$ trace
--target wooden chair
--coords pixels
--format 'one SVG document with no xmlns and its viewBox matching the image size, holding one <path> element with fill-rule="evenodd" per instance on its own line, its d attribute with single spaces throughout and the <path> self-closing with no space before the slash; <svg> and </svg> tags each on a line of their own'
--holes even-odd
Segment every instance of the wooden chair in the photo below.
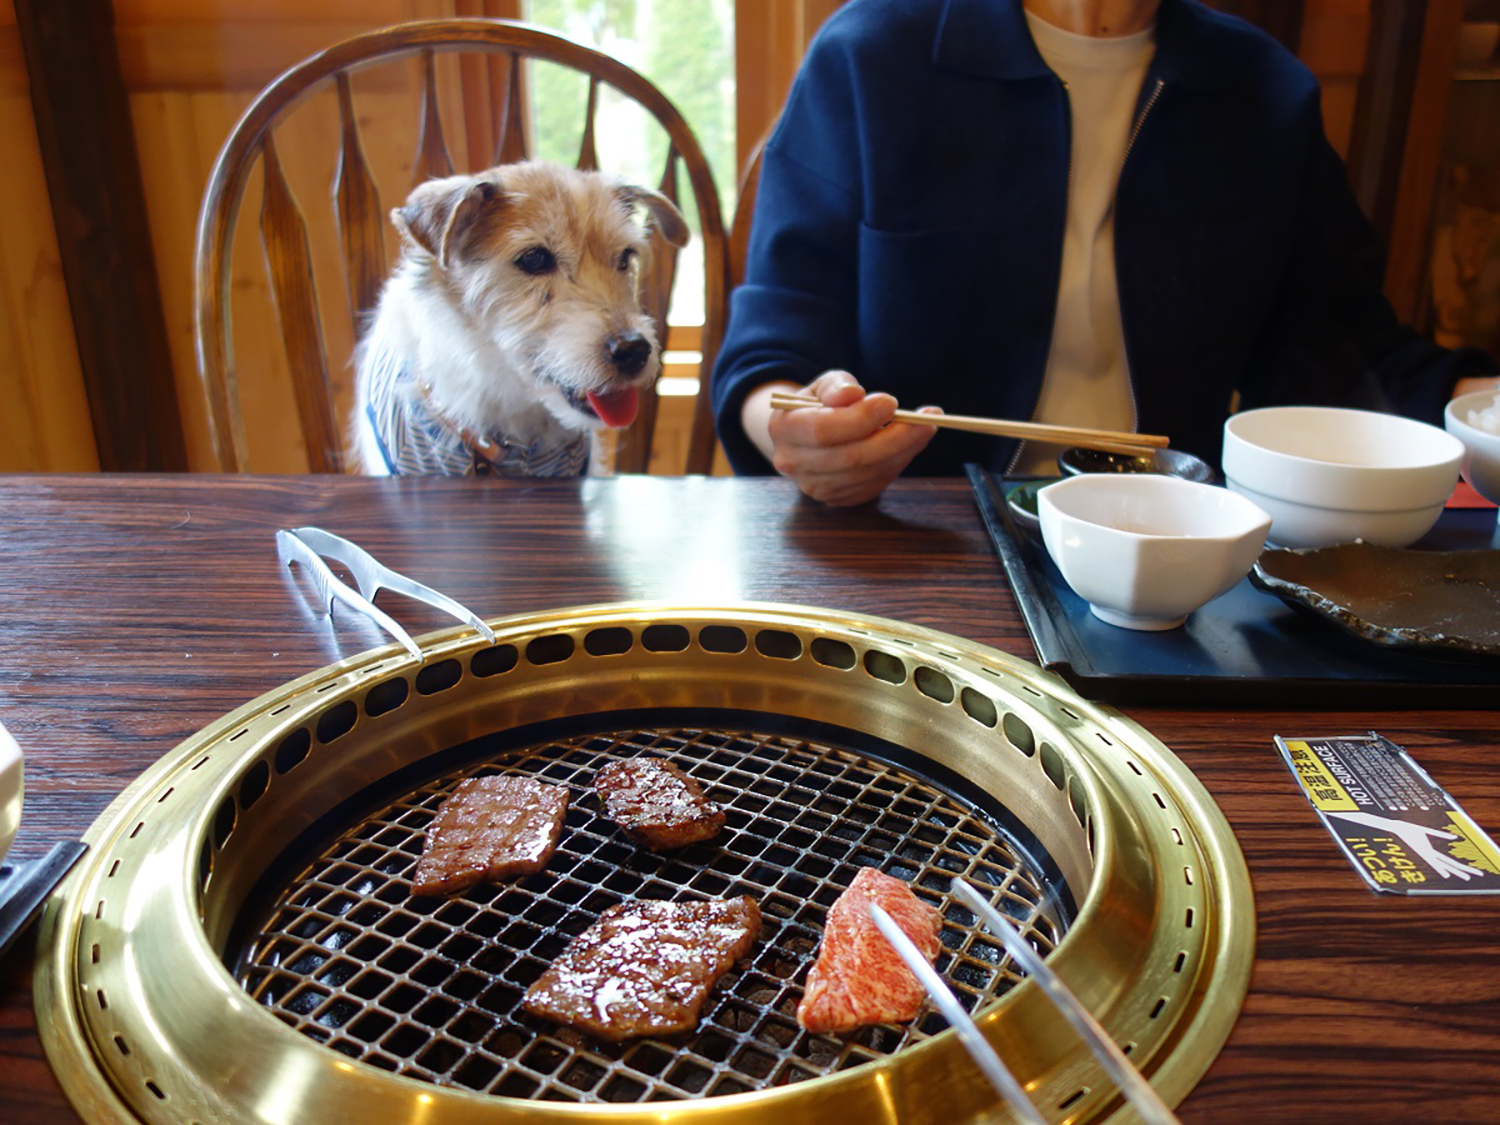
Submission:
<svg viewBox="0 0 1500 1125">
<path fill-rule="evenodd" d="M 751 226 L 758 190 L 763 152 L 770 135 L 770 129 L 753 146 L 741 171 L 737 192 L 737 201 L 728 232 L 728 283 L 731 291 L 743 282 Z"/>
<path fill-rule="evenodd" d="M 256 98 L 230 134 L 213 169 L 199 217 L 195 266 L 195 326 L 198 361 L 216 456 L 223 472 L 250 469 L 236 370 L 232 298 L 231 250 L 242 200 L 258 164 L 263 186 L 260 227 L 273 301 L 311 471 L 343 472 L 345 441 L 329 373 L 348 369 L 348 355 L 329 356 L 323 326 L 332 299 L 319 299 L 307 222 L 278 155 L 275 139 L 288 114 L 319 90 L 336 92 L 339 139 L 332 189 L 345 295 L 334 307 L 351 319 L 340 335 L 352 341 L 362 316 L 373 308 L 390 265 L 386 247 L 387 215 L 361 141 L 352 74 L 380 64 L 420 65 L 421 98 L 411 182 L 401 186 L 401 198 L 415 183 L 454 172 L 439 107 L 438 53 L 459 52 L 466 147 L 479 167 L 525 159 L 531 151 L 525 118 L 526 60 L 543 60 L 587 75 L 577 167 L 596 170 L 595 122 L 601 83 L 637 104 L 666 131 L 668 156 L 657 190 L 678 202 L 679 166 L 687 175 L 703 250 L 705 322 L 700 340 L 699 385 L 687 455 L 688 473 L 709 473 L 715 451 L 707 382 L 723 333 L 726 298 L 726 240 L 717 190 L 698 142 L 682 115 L 652 83 L 617 60 L 541 28 L 497 19 L 442 19 L 409 23 L 360 34 L 316 54 L 284 73 Z M 665 320 L 677 264 L 676 250 L 655 235 L 651 268 L 643 278 L 643 304 L 656 321 L 660 340 L 667 341 Z M 657 396 L 646 395 L 636 422 L 619 441 L 614 460 L 616 472 L 646 471 L 657 417 Z"/>
</svg>

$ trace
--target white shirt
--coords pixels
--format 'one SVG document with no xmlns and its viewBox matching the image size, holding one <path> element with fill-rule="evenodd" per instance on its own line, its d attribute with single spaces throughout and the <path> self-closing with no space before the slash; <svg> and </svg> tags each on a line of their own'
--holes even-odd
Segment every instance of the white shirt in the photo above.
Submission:
<svg viewBox="0 0 1500 1125">
<path fill-rule="evenodd" d="M 1068 202 L 1057 309 L 1047 367 L 1034 418 L 1039 422 L 1132 431 L 1136 423 L 1119 310 L 1113 234 L 1115 190 L 1134 124 L 1136 103 L 1154 51 L 1154 28 L 1123 37 L 1099 38 L 1074 34 L 1051 25 L 1027 11 L 1028 24 L 1043 60 L 1066 84 L 1071 107 L 1072 144 Z M 1065 447 L 1029 441 L 1021 449 L 1013 470 L 1020 474 L 1055 475 L 1055 457 Z"/>
</svg>

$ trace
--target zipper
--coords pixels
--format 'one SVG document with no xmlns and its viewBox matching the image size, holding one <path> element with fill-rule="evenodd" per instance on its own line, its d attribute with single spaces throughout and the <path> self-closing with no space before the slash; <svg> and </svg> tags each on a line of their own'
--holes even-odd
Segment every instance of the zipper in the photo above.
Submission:
<svg viewBox="0 0 1500 1125">
<path fill-rule="evenodd" d="M 1062 245 L 1066 238 L 1068 207 L 1074 188 L 1074 137 L 1073 118 L 1069 85 L 1068 81 L 1058 78 L 1064 97 L 1068 151 L 1068 162 L 1065 183 L 1063 229 L 1060 233 L 1059 250 L 1059 272 L 1054 288 L 1060 287 L 1062 264 Z M 1007 475 L 1013 474 L 1026 446 L 1025 439 L 1019 440 L 1005 470 Z M 1037 422 L 1038 405 L 1034 405 L 1028 421 Z M 1056 298 L 1054 304 L 1054 333 L 1056 326 Z M 1131 144 L 1135 139 L 1132 133 Z"/>
<path fill-rule="evenodd" d="M 1158 77 L 1155 85 L 1134 124 L 1125 149 L 1117 175 L 1113 205 L 1118 219 L 1117 207 L 1119 188 L 1123 173 L 1145 121 L 1164 90 L 1165 80 Z M 1122 351 L 1132 409 L 1132 430 L 1139 430 L 1138 404 L 1135 392 L 1133 376 L 1131 369 L 1129 348 L 1124 339 L 1124 316 L 1121 308 Z M 1116 257 L 1117 303 L 1119 290 L 1118 258 Z"/>
</svg>

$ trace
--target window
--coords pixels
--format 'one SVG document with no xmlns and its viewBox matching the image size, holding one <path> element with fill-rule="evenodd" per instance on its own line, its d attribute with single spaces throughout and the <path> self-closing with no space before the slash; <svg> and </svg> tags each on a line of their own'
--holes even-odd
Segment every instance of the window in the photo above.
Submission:
<svg viewBox="0 0 1500 1125">
<path fill-rule="evenodd" d="M 528 0 L 525 11 L 527 21 L 545 26 L 621 60 L 656 84 L 688 121 L 712 169 L 724 216 L 733 213 L 737 172 L 735 124 L 735 0 Z M 601 87 L 595 141 L 602 167 L 650 187 L 656 187 L 665 166 L 667 137 L 643 111 L 615 96 Z M 537 157 L 571 164 L 577 157 L 576 106 L 580 103 L 579 76 L 539 63 L 531 72 L 534 151 Z M 701 252 L 691 243 L 679 258 L 679 279 L 668 320 L 674 325 L 702 325 L 702 283 L 686 283 L 702 276 Z M 682 182 L 679 195 L 690 223 L 697 226 L 691 194 Z"/>
</svg>

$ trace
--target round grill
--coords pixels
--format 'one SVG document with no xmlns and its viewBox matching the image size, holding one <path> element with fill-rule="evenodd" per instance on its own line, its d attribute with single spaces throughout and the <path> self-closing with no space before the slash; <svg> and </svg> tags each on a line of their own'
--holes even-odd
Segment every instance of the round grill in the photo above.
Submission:
<svg viewBox="0 0 1500 1125">
<path fill-rule="evenodd" d="M 404 1120 L 650 1123 L 822 1123 L 835 1117 L 917 1125 L 993 1120 L 999 1098 L 937 1016 L 845 1036 L 807 1036 L 793 1016 L 827 908 L 864 863 L 903 877 L 944 915 L 940 970 L 1045 1114 L 1075 1122 L 1106 1118 L 1122 1104 L 1117 1090 L 1038 987 L 1015 976 L 996 944 L 945 893 L 954 875 L 982 888 L 1016 921 L 1170 1103 L 1180 1099 L 1209 1065 L 1242 1003 L 1253 954 L 1253 904 L 1243 860 L 1223 817 L 1188 770 L 1145 731 L 1033 665 L 954 637 L 883 619 L 804 607 L 623 605 L 573 608 L 495 621 L 495 644 L 459 629 L 423 637 L 420 663 L 392 645 L 314 672 L 240 708 L 186 741 L 128 787 L 84 837 L 91 846 L 43 914 L 35 995 L 39 1029 L 59 1082 L 88 1121 Z M 700 1028 L 680 1036 L 604 1046 L 516 1011 L 522 990 L 600 911 L 625 898 L 708 898 L 746 892 L 760 901 L 764 936 L 709 996 Z M 443 900 L 412 897 L 409 877 L 440 799 L 464 775 L 527 771 L 574 792 L 560 849 L 540 874 Z M 728 809 L 727 829 L 714 841 L 652 856 L 596 813 L 591 777 L 604 761 L 645 753 L 672 759 Z"/>
<path fill-rule="evenodd" d="M 306 1036 L 371 1065 L 421 1080 L 512 1097 L 621 1102 L 722 1095 L 788 1084 L 854 1067 L 942 1031 L 947 1023 L 934 1011 L 910 1026 L 869 1027 L 851 1036 L 810 1035 L 795 1020 L 803 979 L 817 949 L 827 909 L 864 865 L 902 878 L 946 915 L 938 967 L 971 1012 L 1020 979 L 999 945 L 975 929 L 973 914 L 947 899 L 955 875 L 983 888 L 1044 954 L 1055 945 L 1057 926 L 1042 910 L 1053 898 L 1046 880 L 1019 845 L 973 802 L 875 758 L 827 744 L 740 730 L 670 729 L 614 731 L 546 740 L 429 783 L 341 833 L 279 893 L 234 971 L 249 993 Z M 748 959 L 719 982 L 695 1033 L 612 1046 L 529 1016 L 519 1008 L 526 986 L 607 907 L 631 899 L 727 898 L 753 896 L 765 917 L 762 934 Z M 533 776 L 574 793 L 561 843 L 544 871 L 519 881 L 476 888 L 454 899 L 413 898 L 408 877 L 441 801 L 463 776 L 499 772 Z M 598 809 L 591 780 L 609 761 L 643 754 L 672 760 L 695 778 L 728 816 L 718 840 L 658 855 L 632 845 Z"/>
</svg>

